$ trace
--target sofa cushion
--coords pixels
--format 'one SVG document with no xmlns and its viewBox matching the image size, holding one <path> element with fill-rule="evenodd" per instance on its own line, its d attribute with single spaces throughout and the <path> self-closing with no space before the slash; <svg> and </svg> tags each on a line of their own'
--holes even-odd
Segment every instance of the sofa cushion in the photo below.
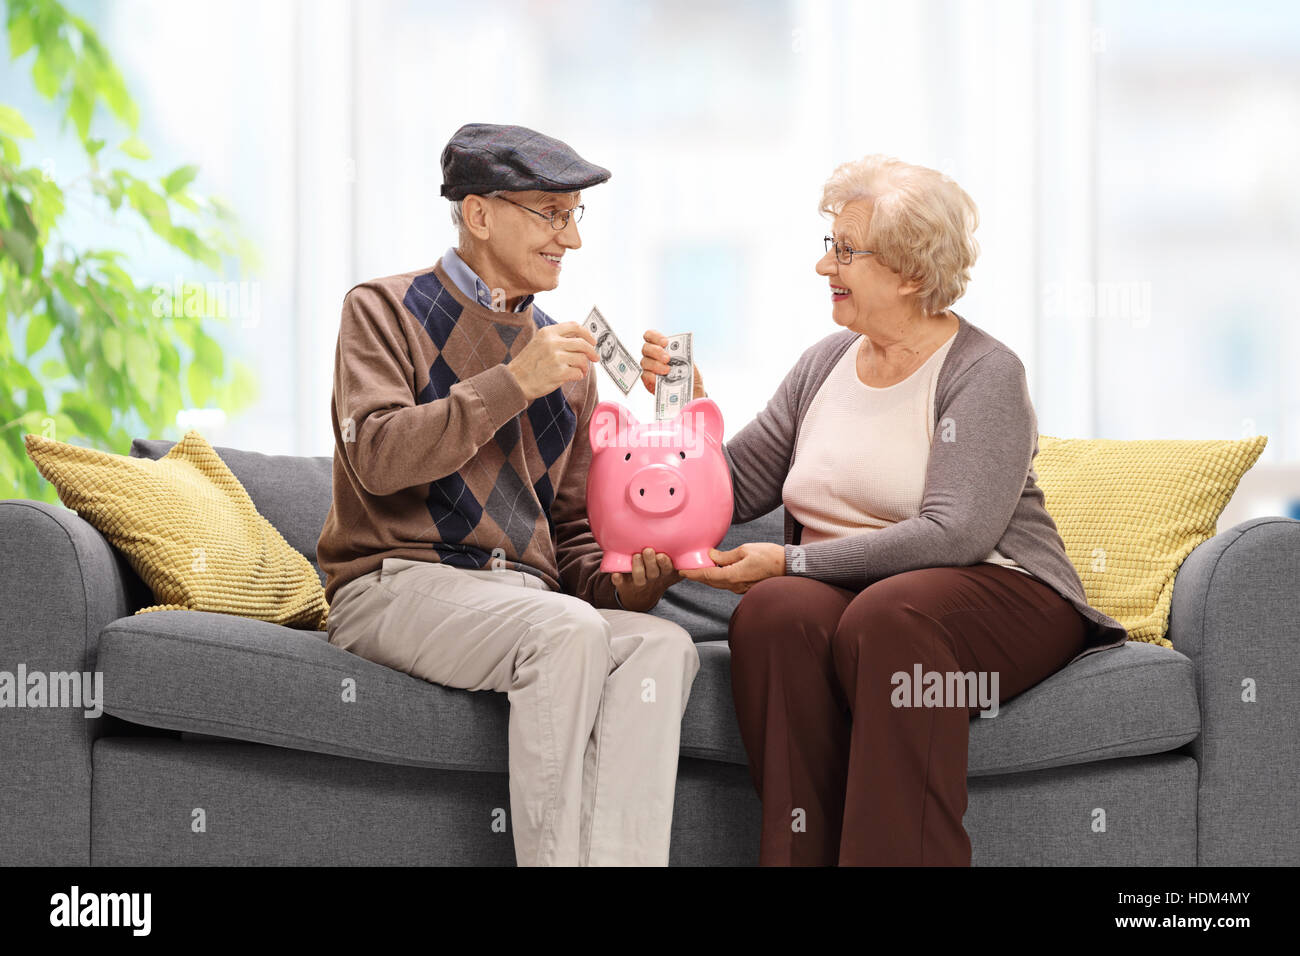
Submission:
<svg viewBox="0 0 1300 956">
<path fill-rule="evenodd" d="M 1033 688 L 1004 703 L 993 718 L 971 718 L 967 776 L 989 776 L 1170 751 L 1197 737 L 1200 721 L 1191 661 L 1180 653 L 1150 644 L 1134 643 L 1078 659 Z M 702 667 L 694 685 L 683 724 L 682 754 L 746 764 L 731 697 L 730 652 L 724 640 L 698 643 Z"/>
<path fill-rule="evenodd" d="M 1267 435 L 1238 440 L 1158 440 L 1063 439 L 1039 435 L 1040 450 L 1033 462 L 1048 510 L 1085 589 L 1089 605 L 1121 622 L 1130 639 L 1173 647 L 1166 635 L 1175 579 L 1180 566 L 1196 547 L 1216 534 L 1218 517 L 1234 494 L 1242 476 L 1257 462 L 1267 442 Z"/>
<path fill-rule="evenodd" d="M 448 689 L 367 660 L 329 644 L 325 632 L 309 632 L 228 615 L 188 611 L 165 611 L 113 621 L 101 632 L 99 670 L 104 674 L 104 711 L 135 723 L 381 762 L 453 769 L 500 770 L 506 769 L 508 700 L 503 694 Z"/>
<path fill-rule="evenodd" d="M 105 711 L 135 723 L 394 764 L 501 772 L 507 769 L 507 699 L 504 694 L 447 689 L 363 659 L 329 644 L 324 635 L 232 616 L 188 611 L 165 611 L 111 622 L 101 636 L 99 666 L 104 675 Z M 1148 644 L 1132 643 L 1081 659 L 1002 706 L 996 718 L 972 718 L 968 770 L 970 776 L 991 775 L 1167 751 L 1194 739 L 1200 728 L 1190 660 L 1175 651 Z M 702 663 L 683 720 L 682 754 L 742 765 L 746 762 L 731 702 L 729 651 L 724 641 L 698 643 Z"/>
<path fill-rule="evenodd" d="M 307 558 L 315 570 L 322 585 L 326 582 L 316 560 L 316 546 L 332 503 L 332 456 L 313 457 L 265 454 L 214 445 L 214 450 L 243 486 L 257 509 L 283 536 L 290 546 Z M 130 457 L 156 459 L 165 456 L 175 443 L 171 440 L 135 438 L 130 449 Z"/>
<path fill-rule="evenodd" d="M 314 631 L 326 626 L 328 605 L 317 571 L 258 510 L 234 474 L 198 431 L 192 429 L 160 459 L 130 457 L 58 441 L 30 433 L 24 436 L 28 453 L 43 476 L 55 486 L 62 502 L 90 523 L 121 552 L 153 593 L 156 604 L 136 612 L 176 609 L 203 610 L 247 617 Z"/>
</svg>

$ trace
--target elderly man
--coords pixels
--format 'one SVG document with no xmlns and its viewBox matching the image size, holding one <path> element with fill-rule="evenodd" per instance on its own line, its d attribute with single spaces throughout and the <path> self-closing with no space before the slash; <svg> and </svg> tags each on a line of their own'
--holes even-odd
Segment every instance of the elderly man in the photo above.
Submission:
<svg viewBox="0 0 1300 956">
<path fill-rule="evenodd" d="M 521 865 L 667 864 L 682 713 L 700 663 L 686 630 L 645 613 L 680 576 L 667 556 L 649 550 L 635 557 L 630 575 L 598 571 L 602 556 L 585 515 L 589 420 L 598 401 L 593 336 L 577 322 L 555 323 L 534 304 L 535 293 L 556 288 L 564 255 L 579 248 L 580 191 L 611 176 L 557 140 L 520 127 L 471 124 L 459 129 L 442 153 L 443 187 L 460 240 L 431 268 L 359 283 L 344 297 L 331 407 L 335 439 L 333 504 L 317 547 L 327 579 L 329 641 L 362 657 L 446 686 L 508 693 L 510 797 L 516 860 Z"/>
</svg>

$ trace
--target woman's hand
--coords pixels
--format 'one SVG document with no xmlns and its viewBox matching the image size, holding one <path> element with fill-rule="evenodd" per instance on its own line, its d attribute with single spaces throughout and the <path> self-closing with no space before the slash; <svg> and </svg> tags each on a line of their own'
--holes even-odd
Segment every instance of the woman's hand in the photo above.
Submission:
<svg viewBox="0 0 1300 956">
<path fill-rule="evenodd" d="M 617 572 L 612 572 L 612 579 L 624 608 L 628 610 L 644 612 L 653 608 L 667 588 L 681 580 L 682 574 L 673 568 L 671 557 L 647 547 L 641 552 L 632 554 L 632 570 L 630 575 Z"/>
<path fill-rule="evenodd" d="M 746 543 L 726 552 L 710 549 L 709 557 L 720 566 L 715 568 L 687 569 L 676 572 L 681 576 L 718 588 L 742 594 L 755 584 L 764 579 L 785 574 L 785 551 L 783 545 L 772 543 Z"/>
<path fill-rule="evenodd" d="M 647 330 L 643 336 L 645 343 L 642 348 L 641 366 L 642 370 L 641 380 L 651 394 L 655 394 L 657 378 L 669 371 L 667 346 L 668 336 L 655 330 Z M 698 364 L 694 364 L 693 369 L 694 374 L 692 399 L 707 397 L 703 384 L 702 375 Z"/>
</svg>

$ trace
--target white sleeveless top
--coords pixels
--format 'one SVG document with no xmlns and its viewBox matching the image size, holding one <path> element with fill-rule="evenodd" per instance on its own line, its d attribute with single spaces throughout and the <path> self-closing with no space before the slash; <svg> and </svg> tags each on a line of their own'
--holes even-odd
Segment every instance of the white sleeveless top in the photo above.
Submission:
<svg viewBox="0 0 1300 956">
<path fill-rule="evenodd" d="M 882 388 L 868 386 L 858 378 L 856 366 L 862 335 L 849 347 L 817 391 L 800 428 L 793 462 L 782 489 L 784 507 L 803 525 L 801 544 L 850 536 L 890 525 L 919 515 L 934 428 L 934 402 L 940 368 L 956 337 L 955 333 L 927 361 L 901 382 Z M 1030 573 L 995 549 L 980 563 L 995 563 Z"/>
</svg>

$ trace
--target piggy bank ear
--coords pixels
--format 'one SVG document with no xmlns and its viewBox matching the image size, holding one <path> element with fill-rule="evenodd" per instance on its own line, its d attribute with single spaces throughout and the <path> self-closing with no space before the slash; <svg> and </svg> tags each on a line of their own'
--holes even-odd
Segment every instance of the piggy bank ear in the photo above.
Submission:
<svg viewBox="0 0 1300 956">
<path fill-rule="evenodd" d="M 593 412 L 589 424 L 589 439 L 593 452 L 597 452 L 604 448 L 619 447 L 626 443 L 628 431 L 636 425 L 637 421 L 626 408 L 617 403 L 609 401 L 600 401 Z"/>
<path fill-rule="evenodd" d="M 684 431 L 709 438 L 720 444 L 723 439 L 723 421 L 720 409 L 715 402 L 707 398 L 699 398 L 689 402 L 683 407 L 680 417 Z"/>
</svg>

